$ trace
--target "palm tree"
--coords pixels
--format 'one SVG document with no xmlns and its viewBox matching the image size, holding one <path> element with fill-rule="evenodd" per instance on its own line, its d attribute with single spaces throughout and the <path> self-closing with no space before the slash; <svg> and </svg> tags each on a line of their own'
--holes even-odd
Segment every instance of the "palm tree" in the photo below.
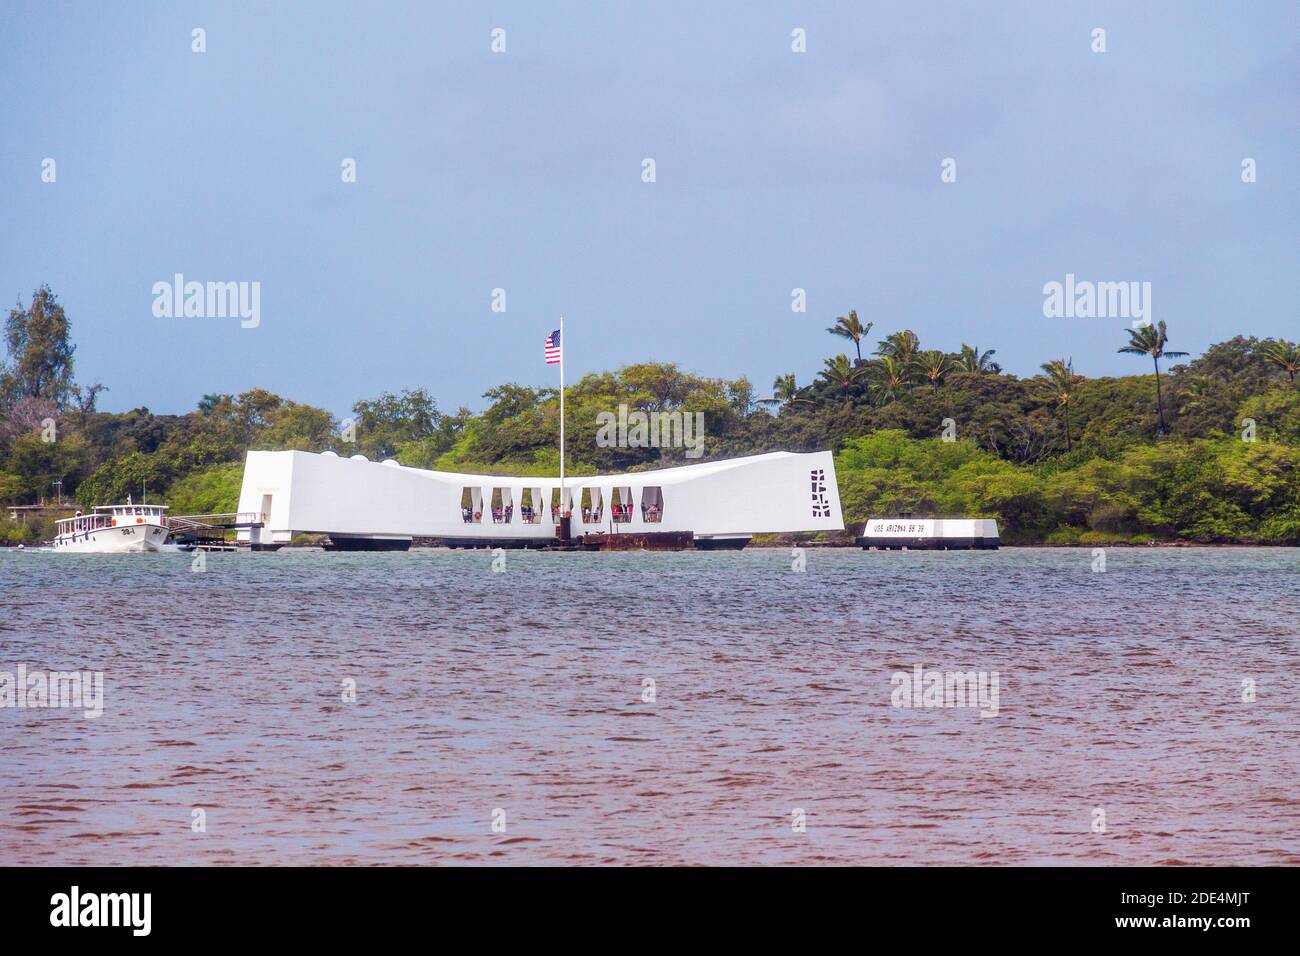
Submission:
<svg viewBox="0 0 1300 956">
<path fill-rule="evenodd" d="M 786 408 L 799 404 L 815 404 L 809 400 L 800 396 L 801 389 L 797 386 L 794 373 L 777 376 L 773 383 L 773 397 L 759 400 L 759 404 L 776 405 Z"/>
<path fill-rule="evenodd" d="M 841 353 L 833 358 L 824 360 L 824 369 L 819 373 L 830 386 L 839 389 L 846 405 L 849 401 L 851 389 L 858 383 L 864 370 L 853 365 L 845 354 Z"/>
<path fill-rule="evenodd" d="M 964 371 L 976 374 L 993 373 L 1000 372 L 1000 366 L 990 358 L 997 352 L 992 349 L 981 353 L 977 346 L 973 346 L 963 343 L 957 363 Z"/>
<path fill-rule="evenodd" d="M 855 310 L 851 309 L 847 317 L 843 316 L 837 317 L 835 325 L 826 329 L 829 333 L 849 339 L 854 342 L 857 355 L 857 365 L 862 365 L 861 342 L 871 330 L 873 323 L 869 321 L 864 327 L 860 322 Z"/>
<path fill-rule="evenodd" d="M 954 364 L 951 358 L 940 350 L 930 350 L 921 353 L 916 357 L 915 366 L 918 372 L 927 379 L 932 388 L 936 388 L 947 374 L 954 369 Z"/>
<path fill-rule="evenodd" d="M 1041 369 L 1045 374 L 1045 385 L 1052 393 L 1058 408 L 1063 412 L 1066 440 L 1066 451 L 1069 452 L 1071 448 L 1069 409 L 1077 385 L 1085 380 L 1083 376 L 1074 372 L 1071 359 L 1055 359 L 1042 365 Z"/>
<path fill-rule="evenodd" d="M 915 333 L 909 330 L 904 330 L 890 335 L 880 342 L 876 354 L 882 357 L 890 357 L 901 363 L 905 367 L 910 367 L 919 352 L 919 338 Z"/>
<path fill-rule="evenodd" d="M 905 393 L 910 379 L 910 371 L 908 367 L 892 356 L 885 355 L 872 364 L 876 379 L 874 386 L 876 403 L 882 406 L 901 399 Z"/>
<path fill-rule="evenodd" d="M 1295 344 L 1281 340 L 1266 343 L 1260 348 L 1260 352 L 1269 362 L 1278 366 L 1287 373 L 1291 382 L 1295 382 L 1297 373 L 1300 372 L 1300 348 Z"/>
<path fill-rule="evenodd" d="M 1189 353 L 1166 350 L 1167 334 L 1166 323 L 1162 320 L 1155 326 L 1148 324 L 1129 330 L 1130 343 L 1117 351 L 1120 353 L 1150 355 L 1154 362 L 1159 424 L 1159 431 L 1162 435 L 1166 433 L 1167 429 L 1163 414 L 1160 380 L 1159 359 L 1163 357 L 1172 358 L 1184 357 Z"/>
</svg>

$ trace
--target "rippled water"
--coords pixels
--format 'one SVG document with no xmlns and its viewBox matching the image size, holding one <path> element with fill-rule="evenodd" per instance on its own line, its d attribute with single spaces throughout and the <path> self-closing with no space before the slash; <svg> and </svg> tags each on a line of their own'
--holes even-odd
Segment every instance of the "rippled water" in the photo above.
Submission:
<svg viewBox="0 0 1300 956">
<path fill-rule="evenodd" d="M 209 555 L 203 574 L 183 555 L 83 556 L 0 551 L 0 668 L 103 670 L 106 702 L 98 720 L 72 710 L 0 709 L 0 863 L 522 863 L 776 864 L 781 863 L 1300 863 L 1300 549 L 1109 549 L 1103 574 L 1087 550 L 1052 549 L 962 553 L 807 551 L 807 573 L 793 573 L 789 551 L 753 549 L 738 553 L 508 553 L 505 573 L 492 573 L 490 553 L 435 551 L 374 555 L 301 553 Z M 999 710 L 891 707 L 891 674 L 918 666 L 999 673 Z M 192 809 L 206 811 L 206 832 L 192 832 Z M 1106 833 L 1092 832 L 1095 807 L 1105 810 Z M 1255 680 L 1257 700 L 1242 702 L 1244 679 Z M 342 701 L 344 681 L 356 681 L 356 703 Z M 495 809 L 504 810 L 505 833 L 492 830 Z M 805 811 L 806 833 L 793 828 L 794 810 Z M 654 702 L 643 701 L 643 680 L 654 680 Z"/>
</svg>

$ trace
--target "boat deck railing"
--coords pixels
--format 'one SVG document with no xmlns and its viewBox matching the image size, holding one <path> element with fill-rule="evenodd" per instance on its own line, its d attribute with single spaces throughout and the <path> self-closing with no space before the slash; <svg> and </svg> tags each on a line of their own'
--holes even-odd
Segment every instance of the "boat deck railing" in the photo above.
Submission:
<svg viewBox="0 0 1300 956">
<path fill-rule="evenodd" d="M 106 513 L 93 513 L 61 519 L 56 522 L 60 534 L 66 534 L 73 530 L 77 532 L 98 530 L 102 528 L 109 528 L 115 525 L 114 516 Z"/>
</svg>

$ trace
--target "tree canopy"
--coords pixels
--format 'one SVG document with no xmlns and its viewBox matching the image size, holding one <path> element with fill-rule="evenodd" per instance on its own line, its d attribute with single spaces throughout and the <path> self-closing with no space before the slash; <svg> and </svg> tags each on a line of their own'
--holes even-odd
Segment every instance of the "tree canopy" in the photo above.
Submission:
<svg viewBox="0 0 1300 956">
<path fill-rule="evenodd" d="M 992 359 L 995 351 L 959 342 L 955 350 L 927 348 L 906 328 L 885 334 L 869 359 L 851 358 L 837 349 L 807 386 L 798 386 L 794 372 L 776 377 L 771 398 L 758 399 L 748 378 L 705 377 L 670 363 L 641 363 L 584 375 L 566 390 L 568 473 L 628 471 L 779 450 L 834 450 L 847 522 L 894 510 L 998 517 L 1010 541 L 1077 543 L 1161 539 L 1300 543 L 1300 395 L 1294 342 L 1237 336 L 1169 369 L 1168 330 L 1162 323 L 1149 329 L 1116 331 L 1116 346 L 1152 359 L 1145 375 L 1085 377 L 1068 357 L 1044 361 L 1041 375 L 1025 379 L 1004 372 Z M 0 502 L 19 503 L 49 498 L 54 481 L 84 506 L 114 502 L 143 491 L 189 510 L 234 511 L 242 460 L 249 449 L 331 450 L 440 470 L 549 475 L 558 472 L 559 398 L 555 389 L 507 382 L 486 390 L 482 410 L 440 411 L 432 392 L 421 387 L 359 399 L 346 419 L 264 390 L 203 394 L 194 409 L 182 415 L 157 415 L 144 407 L 114 414 L 96 410 L 97 385 L 82 389 L 74 383 L 69 320 L 51 291 L 42 285 L 28 306 L 11 309 L 5 330 L 7 358 L 0 376 Z M 687 458 L 682 447 L 620 447 L 599 441 L 598 418 L 621 410 L 704 415 L 703 458 Z M 840 346 L 849 338 L 856 352 L 872 327 L 851 310 L 828 328 Z M 957 441 L 941 439 L 951 420 Z"/>
<path fill-rule="evenodd" d="M 73 395 L 73 355 L 75 348 L 71 341 L 70 325 L 63 308 L 48 285 L 41 285 L 33 294 L 29 305 L 24 308 L 20 300 L 9 312 L 5 323 L 4 336 L 8 359 L 0 374 L 0 402 L 7 406 L 24 399 L 41 399 L 54 402 L 61 410 Z"/>
</svg>

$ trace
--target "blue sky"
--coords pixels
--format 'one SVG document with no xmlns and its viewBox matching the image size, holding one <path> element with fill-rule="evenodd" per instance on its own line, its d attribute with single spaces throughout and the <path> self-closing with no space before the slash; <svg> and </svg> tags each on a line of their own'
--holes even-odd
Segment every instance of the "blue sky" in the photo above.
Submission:
<svg viewBox="0 0 1300 956">
<path fill-rule="evenodd" d="M 672 361 L 705 375 L 749 375 L 761 393 L 784 371 L 806 383 L 843 343 L 822 331 L 851 306 L 882 335 L 911 327 L 927 347 L 992 347 L 1008 370 L 1031 375 L 1048 358 L 1069 355 L 1087 376 L 1146 370 L 1118 353 L 1127 320 L 1044 318 L 1042 286 L 1052 280 L 1151 281 L 1153 318 L 1169 322 L 1172 347 L 1195 353 L 1236 333 L 1297 337 L 1299 19 L 1295 3 L 665 4 L 203 4 L 6 2 L 0 9 L 0 285 L 6 307 L 48 281 L 74 321 L 78 380 L 108 384 L 101 408 L 185 412 L 205 393 L 261 387 L 344 414 L 356 399 L 422 384 L 449 410 L 503 381 L 555 385 L 541 342 L 565 312 L 568 377 L 639 361 Z M 236 319 L 156 319 L 151 288 L 179 271 L 189 280 L 261 282 L 261 325 L 243 330 Z M 191 53 L 192 28 L 206 29 L 207 53 Z M 490 52 L 492 28 L 506 29 L 506 53 Z M 807 289 L 807 313 L 791 312 L 793 288 Z M 1241 182 L 1242 158 L 1257 161 L 1258 182 Z M 340 181 L 344 157 L 357 160 L 357 183 Z M 940 182 L 940 163 L 955 158 L 957 182 Z M 506 289 L 507 312 L 491 312 L 492 289 Z M 791 52 L 793 28 L 806 30 L 807 53 Z M 57 182 L 41 182 L 44 158 L 56 159 Z M 643 158 L 655 159 L 657 182 L 641 182 Z M 1106 53 L 1091 50 L 1093 28 L 1106 29 Z"/>
</svg>

